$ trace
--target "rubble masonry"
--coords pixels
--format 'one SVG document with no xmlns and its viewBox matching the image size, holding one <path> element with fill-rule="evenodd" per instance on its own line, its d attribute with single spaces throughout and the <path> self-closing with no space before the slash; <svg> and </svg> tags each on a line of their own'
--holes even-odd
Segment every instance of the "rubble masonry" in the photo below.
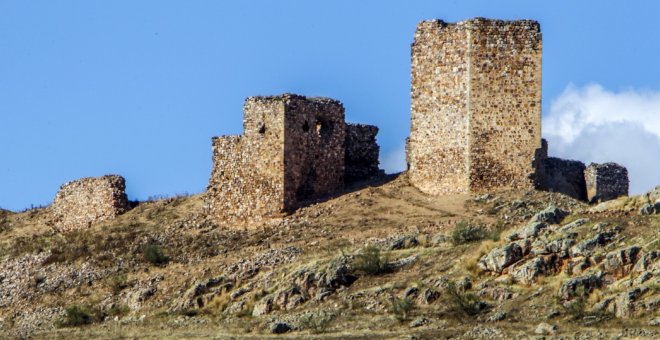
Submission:
<svg viewBox="0 0 660 340">
<path fill-rule="evenodd" d="M 449 24 L 439 20 L 425 21 L 417 25 L 412 51 L 411 133 L 407 147 L 410 182 L 422 191 L 431 194 L 458 192 L 477 192 L 500 188 L 532 189 L 535 170 L 534 155 L 541 146 L 541 34 L 538 22 L 529 20 L 507 21 L 477 18 L 453 24 Z"/>
<path fill-rule="evenodd" d="M 128 210 L 129 206 L 125 190 L 125 181 L 123 177 L 116 175 L 107 175 L 101 177 L 80 179 L 63 184 L 56 195 L 51 209 L 55 228 L 62 232 L 66 232 L 89 227 L 94 223 L 112 219 Z"/>
</svg>

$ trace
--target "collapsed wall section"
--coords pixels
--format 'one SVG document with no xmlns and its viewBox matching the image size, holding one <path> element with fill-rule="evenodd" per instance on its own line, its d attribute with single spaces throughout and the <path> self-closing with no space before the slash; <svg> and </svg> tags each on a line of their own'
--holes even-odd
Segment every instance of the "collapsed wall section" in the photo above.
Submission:
<svg viewBox="0 0 660 340">
<path fill-rule="evenodd" d="M 129 206 L 125 190 L 125 181 L 123 177 L 116 175 L 107 175 L 102 177 L 90 178 L 84 178 L 63 184 L 56 195 L 51 209 L 53 222 L 56 229 L 62 232 L 66 232 L 90 227 L 94 223 L 112 219 L 128 210 Z"/>
<path fill-rule="evenodd" d="M 217 219 L 229 222 L 235 222 L 245 220 L 254 216 L 265 216 L 276 215 L 284 209 L 283 200 L 283 182 L 281 174 L 277 170 L 279 163 L 275 162 L 269 166 L 265 159 L 258 156 L 260 150 L 264 149 L 263 145 L 253 143 L 247 138 L 240 136 L 224 136 L 214 138 L 212 143 L 213 155 L 213 167 L 206 195 L 206 204 L 211 216 Z"/>
<path fill-rule="evenodd" d="M 587 193 L 587 198 L 590 203 L 595 203 L 609 200 L 628 195 L 629 183 L 628 172 L 626 168 L 616 163 L 611 162 L 602 164 L 592 163 L 585 169 L 584 174 L 586 183 Z"/>
<path fill-rule="evenodd" d="M 378 127 L 372 125 L 358 124 L 350 124 L 346 124 L 345 157 L 345 178 L 346 184 L 371 178 L 380 174 L 379 163 L 379 153 L 380 149 L 375 138 L 378 132 Z"/>
<path fill-rule="evenodd" d="M 411 88 L 411 130 L 408 148 L 409 175 L 411 183 L 422 191 L 431 194 L 458 192 L 477 192 L 501 188 L 532 189 L 536 167 L 534 160 L 537 150 L 541 147 L 540 110 L 541 92 L 541 37 L 539 23 L 530 20 L 506 21 L 478 18 L 449 25 L 441 20 L 425 21 L 418 25 L 412 47 Z"/>
<path fill-rule="evenodd" d="M 213 169 L 207 190 L 206 203 L 210 215 L 222 221 L 235 222 L 255 222 L 265 217 L 275 217 L 294 210 L 309 201 L 318 199 L 342 189 L 344 182 L 344 144 L 346 131 L 343 105 L 338 101 L 327 98 L 309 98 L 292 94 L 285 94 L 280 96 L 250 97 L 244 103 L 244 136 L 226 136 L 213 138 Z"/>
<path fill-rule="evenodd" d="M 562 159 L 553 157 L 549 157 L 542 160 L 537 175 L 537 189 L 546 191 L 562 193 L 573 198 L 584 201 L 587 200 L 586 184 L 584 174 L 585 168 L 585 164 L 579 161 Z"/>
</svg>

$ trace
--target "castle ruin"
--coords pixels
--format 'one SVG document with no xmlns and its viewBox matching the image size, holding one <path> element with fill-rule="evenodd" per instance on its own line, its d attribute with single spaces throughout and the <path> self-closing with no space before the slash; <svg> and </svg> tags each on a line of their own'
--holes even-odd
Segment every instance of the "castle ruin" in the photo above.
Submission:
<svg viewBox="0 0 660 340">
<path fill-rule="evenodd" d="M 477 18 L 452 24 L 437 19 L 418 23 L 412 48 L 411 81 L 411 131 L 405 148 L 410 183 L 425 193 L 432 194 L 482 192 L 498 189 L 536 189 L 559 192 L 592 203 L 611 199 L 628 194 L 628 174 L 625 168 L 614 163 L 592 164 L 587 168 L 582 162 L 549 157 L 547 143 L 541 139 L 541 34 L 538 22 L 529 20 L 506 21 Z M 310 203 L 341 192 L 345 185 L 375 177 L 383 173 L 378 166 L 379 147 L 376 141 L 377 126 L 345 123 L 344 106 L 335 99 L 306 97 L 293 94 L 248 97 L 244 104 L 243 135 L 214 137 L 212 141 L 213 166 L 205 198 L 206 211 L 212 218 L 231 223 L 257 222 L 265 218 L 278 217 Z M 56 195 L 52 208 L 54 227 L 62 232 L 88 227 L 92 224 L 113 218 L 129 209 L 122 176 L 110 175 L 96 178 L 85 178 L 64 184 Z"/>
<path fill-rule="evenodd" d="M 586 184 L 587 200 L 591 203 L 597 203 L 628 195 L 629 185 L 628 172 L 626 168 L 616 163 L 609 162 L 601 164 L 593 163 L 586 167 L 584 173 Z"/>
<path fill-rule="evenodd" d="M 116 175 L 108 175 L 100 177 L 80 179 L 63 184 L 56 195 L 51 209 L 55 229 L 61 232 L 67 232 L 90 227 L 94 223 L 100 222 L 112 219 L 128 210 L 129 205 L 125 190 L 125 181 L 123 177 Z"/>
<path fill-rule="evenodd" d="M 411 131 L 407 147 L 410 183 L 428 194 L 479 192 L 501 188 L 532 189 L 536 170 L 535 156 L 541 145 L 541 34 L 538 22 L 529 20 L 507 21 L 477 18 L 452 24 L 438 20 L 424 21 L 418 24 L 412 49 L 411 83 Z"/>
<path fill-rule="evenodd" d="M 231 222 L 255 221 L 263 218 L 276 217 L 294 210 L 309 202 L 341 191 L 345 183 L 347 163 L 351 179 L 362 178 L 373 173 L 378 164 L 377 156 L 361 163 L 354 159 L 361 154 L 372 155 L 379 147 L 374 146 L 377 127 L 346 125 L 344 118 L 344 106 L 338 101 L 327 98 L 312 98 L 291 94 L 276 96 L 247 98 L 244 105 L 243 136 L 223 136 L 213 138 L 213 169 L 207 190 L 206 205 L 210 215 L 220 220 Z"/>
</svg>

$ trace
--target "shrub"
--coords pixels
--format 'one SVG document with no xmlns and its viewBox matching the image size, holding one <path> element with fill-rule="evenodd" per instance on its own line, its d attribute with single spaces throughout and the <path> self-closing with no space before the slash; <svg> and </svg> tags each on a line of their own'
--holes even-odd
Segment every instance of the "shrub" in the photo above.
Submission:
<svg viewBox="0 0 660 340">
<path fill-rule="evenodd" d="M 335 317 L 335 315 L 328 313 L 324 311 L 320 311 L 316 313 L 308 313 L 301 316 L 299 320 L 299 326 L 304 330 L 308 330 L 310 333 L 315 334 L 325 333 L 331 323 Z"/>
<path fill-rule="evenodd" d="M 486 238 L 490 235 L 488 231 L 482 227 L 478 226 L 472 226 L 466 221 L 460 221 L 456 226 L 453 231 L 451 235 L 451 240 L 454 245 L 459 245 L 478 241 L 482 240 Z"/>
<path fill-rule="evenodd" d="M 370 245 L 364 248 L 360 254 L 357 254 L 352 262 L 352 269 L 357 272 L 368 275 L 376 275 L 388 272 L 390 271 L 387 259 L 387 256 L 382 255 L 378 247 Z"/>
<path fill-rule="evenodd" d="M 397 298 L 395 297 L 390 300 L 391 311 L 399 322 L 403 322 L 407 320 L 410 313 L 415 307 L 414 302 L 410 299 L 406 297 L 404 298 Z"/>
<path fill-rule="evenodd" d="M 447 296 L 448 310 L 457 316 L 465 317 L 463 316 L 474 316 L 484 311 L 484 305 L 474 294 L 460 291 L 453 282 L 447 282 L 445 289 L 445 295 Z"/>
<path fill-rule="evenodd" d="M 65 309 L 65 315 L 62 320 L 61 319 L 57 326 L 64 327 L 74 327 L 88 324 L 92 323 L 93 319 L 88 310 L 82 307 L 77 305 L 73 305 Z"/>
<path fill-rule="evenodd" d="M 166 264 L 170 260 L 164 253 L 160 246 L 153 244 L 148 244 L 143 247 L 143 255 L 145 260 L 150 263 L 158 266 Z"/>
<path fill-rule="evenodd" d="M 124 288 L 128 287 L 128 283 L 127 276 L 126 274 L 116 274 L 110 278 L 110 285 L 112 292 L 116 295 L 120 293 Z"/>
<path fill-rule="evenodd" d="M 126 315 L 130 312 L 130 308 L 126 305 L 114 305 L 105 313 L 104 314 L 111 317 L 117 316 L 121 317 Z"/>
</svg>

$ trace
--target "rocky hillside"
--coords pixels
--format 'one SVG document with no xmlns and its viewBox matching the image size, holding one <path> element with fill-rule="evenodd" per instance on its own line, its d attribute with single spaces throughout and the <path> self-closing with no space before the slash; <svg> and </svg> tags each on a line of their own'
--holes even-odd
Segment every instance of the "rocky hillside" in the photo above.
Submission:
<svg viewBox="0 0 660 340">
<path fill-rule="evenodd" d="M 562 195 L 543 192 L 498 192 L 476 196 L 426 196 L 409 185 L 405 174 L 348 190 L 344 195 L 297 211 L 283 220 L 245 230 L 212 223 L 202 214 L 202 196 L 179 197 L 138 203 L 133 209 L 113 220 L 92 225 L 89 229 L 64 234 L 53 231 L 47 208 L 15 213 L 0 210 L 0 332 L 6 337 L 63 338 L 69 337 L 118 338 L 253 338 L 276 337 L 307 338 L 506 338 L 530 335 L 578 337 L 660 338 L 660 214 L 659 192 L 590 206 Z"/>
</svg>

